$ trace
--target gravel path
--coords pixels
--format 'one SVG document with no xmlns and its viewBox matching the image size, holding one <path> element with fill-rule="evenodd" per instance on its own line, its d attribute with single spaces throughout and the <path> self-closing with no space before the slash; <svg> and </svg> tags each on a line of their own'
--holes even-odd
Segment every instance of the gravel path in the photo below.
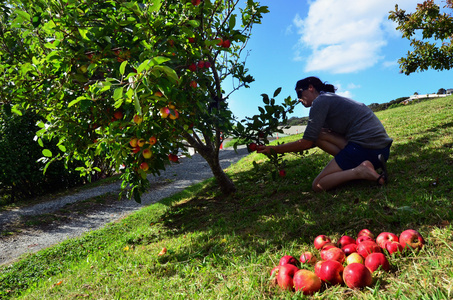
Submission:
<svg viewBox="0 0 453 300">
<path fill-rule="evenodd" d="M 110 222 L 115 221 L 145 206 L 153 204 L 190 186 L 213 176 L 207 163 L 200 155 L 196 154 L 190 158 L 181 158 L 179 164 L 175 164 L 169 167 L 157 177 L 149 175 L 150 183 L 156 187 L 142 196 L 142 203 L 139 204 L 132 200 L 112 201 L 107 205 L 80 215 L 72 214 L 68 221 L 58 223 L 54 226 L 41 227 L 37 228 L 29 227 L 24 228 L 20 233 L 0 238 L 0 265 L 11 263 L 25 253 L 32 253 L 71 238 L 77 237 L 88 231 L 98 229 Z M 64 196 L 57 199 L 23 208 L 0 212 L 0 232 L 14 224 L 32 216 L 52 213 L 74 203 L 110 193 L 117 194 L 120 190 L 120 182 L 81 191 L 73 195 Z M 222 167 L 226 168 L 235 163 L 248 154 L 247 149 L 243 147 L 238 149 L 237 153 L 231 149 L 225 149 L 220 152 L 220 160 Z"/>
</svg>

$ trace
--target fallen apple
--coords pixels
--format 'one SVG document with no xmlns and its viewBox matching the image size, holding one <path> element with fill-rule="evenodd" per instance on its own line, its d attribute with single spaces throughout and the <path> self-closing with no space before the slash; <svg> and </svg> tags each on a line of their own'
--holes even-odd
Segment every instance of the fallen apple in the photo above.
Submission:
<svg viewBox="0 0 453 300">
<path fill-rule="evenodd" d="M 347 244 L 349 245 L 345 245 L 342 249 L 344 252 L 346 256 L 348 256 L 353 253 L 357 252 L 357 244 Z"/>
<path fill-rule="evenodd" d="M 342 284 L 343 283 L 342 274 L 344 269 L 343 265 L 339 262 L 334 260 L 329 260 L 327 261 L 323 261 L 319 268 L 319 270 L 317 274 L 316 274 L 322 281 L 332 285 Z"/>
<path fill-rule="evenodd" d="M 362 243 L 364 241 L 374 241 L 371 237 L 366 235 L 361 235 L 363 236 L 359 236 L 356 241 L 358 245 L 359 244 Z"/>
<path fill-rule="evenodd" d="M 399 241 L 403 247 L 404 248 L 411 248 L 415 250 L 421 249 L 424 245 L 425 241 L 421 234 L 417 231 L 412 229 L 409 229 L 402 232 L 399 237 Z"/>
<path fill-rule="evenodd" d="M 317 260 L 316 256 L 311 252 L 309 251 L 305 251 L 300 257 L 300 262 L 303 264 L 315 264 Z"/>
<path fill-rule="evenodd" d="M 374 234 L 368 229 L 364 229 L 360 230 L 357 236 L 358 237 L 365 235 L 371 237 L 371 239 L 374 239 Z"/>
<path fill-rule="evenodd" d="M 376 239 L 376 243 L 382 248 L 385 249 L 385 244 L 390 241 L 394 241 L 398 242 L 398 237 L 396 234 L 388 232 L 383 232 L 379 234 Z"/>
<path fill-rule="evenodd" d="M 365 259 L 365 265 L 372 273 L 379 269 L 380 268 L 386 272 L 390 271 L 390 266 L 389 262 L 383 253 L 370 253 Z"/>
<path fill-rule="evenodd" d="M 356 240 L 353 237 L 346 235 L 342 236 L 341 236 L 337 243 L 336 242 L 337 247 L 342 248 L 347 245 L 350 244 L 356 244 Z"/>
<path fill-rule="evenodd" d="M 371 271 L 364 265 L 359 263 L 351 263 L 344 268 L 343 274 L 343 278 L 344 282 L 349 288 L 353 289 L 357 289 L 369 286 L 371 286 L 373 280 Z"/>
<path fill-rule="evenodd" d="M 280 258 L 279 265 L 282 266 L 282 265 L 291 264 L 297 266 L 299 265 L 299 263 L 296 258 L 290 255 L 286 255 Z"/>
<path fill-rule="evenodd" d="M 295 266 L 291 264 L 285 264 L 287 265 L 280 266 L 277 276 L 277 282 L 280 287 L 285 290 L 293 290 L 294 288 L 293 278 L 295 274 L 299 269 Z"/>
<path fill-rule="evenodd" d="M 401 243 L 394 241 L 390 241 L 385 244 L 385 249 L 388 253 L 390 255 L 394 253 L 402 253 L 402 252 L 404 248 L 401 244 Z"/>
<path fill-rule="evenodd" d="M 363 257 L 366 259 L 367 256 L 371 253 L 380 253 L 382 252 L 381 249 L 378 244 L 371 240 L 367 240 L 357 245 L 357 253 L 358 253 Z"/>
<path fill-rule="evenodd" d="M 314 240 L 314 245 L 317 250 L 321 249 L 326 243 L 330 243 L 331 241 L 331 239 L 325 235 L 318 235 Z"/>
<path fill-rule="evenodd" d="M 302 269 L 297 271 L 294 275 L 293 280 L 295 291 L 302 291 L 304 295 L 311 295 L 320 290 L 321 288 L 322 283 L 319 277 L 313 272 L 308 270 Z"/>
<path fill-rule="evenodd" d="M 333 247 L 325 251 L 321 251 L 321 259 L 324 260 L 335 260 L 343 264 L 346 256 L 342 249 L 335 247 Z"/>
<path fill-rule="evenodd" d="M 355 253 L 351 253 L 346 259 L 346 264 L 348 265 L 352 263 L 359 263 L 364 264 L 364 259 L 361 255 L 356 252 Z"/>
</svg>

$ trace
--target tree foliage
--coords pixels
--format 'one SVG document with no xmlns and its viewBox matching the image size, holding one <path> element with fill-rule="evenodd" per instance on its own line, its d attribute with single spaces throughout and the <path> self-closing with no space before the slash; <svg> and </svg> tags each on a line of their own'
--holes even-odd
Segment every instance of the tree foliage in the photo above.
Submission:
<svg viewBox="0 0 453 300">
<path fill-rule="evenodd" d="M 445 5 L 443 9 L 432 0 L 428 0 L 418 4 L 414 13 L 407 13 L 396 5 L 395 10 L 390 12 L 389 19 L 395 21 L 398 25 L 397 29 L 401 31 L 404 38 L 410 39 L 413 50 L 409 51 L 406 56 L 399 60 L 400 67 L 402 72 L 407 75 L 419 71 L 424 71 L 430 68 L 437 70 L 450 70 L 453 66 L 453 15 L 452 17 L 453 3 L 451 0 L 446 0 Z"/>
<path fill-rule="evenodd" d="M 156 0 L 132 1 L 110 0 L 105 1 L 83 0 L 11 0 L 1 5 L 0 42 L 0 104 L 19 114 L 25 109 L 32 110 L 44 117 L 37 134 L 41 145 L 43 139 L 58 140 L 59 152 L 43 149 L 43 154 L 49 162 L 57 160 L 84 162 L 84 166 L 78 168 L 82 175 L 89 176 L 99 171 L 94 163 L 100 156 L 114 170 L 122 172 L 123 189 L 138 201 L 148 186 L 147 173 L 158 175 L 171 161 L 177 162 L 177 153 L 186 153 L 191 146 L 207 160 L 223 193 L 232 193 L 236 189 L 219 164 L 219 150 L 223 137 L 235 131 L 235 119 L 228 107 L 228 99 L 235 90 L 248 86 L 254 80 L 245 67 L 244 50 L 254 25 L 260 23 L 268 8 L 252 0 L 248 0 L 241 6 L 238 0 Z M 275 126 L 272 118 L 286 116 L 280 113 L 281 107 L 272 103 L 274 107 L 262 112 L 262 122 L 244 126 L 252 129 L 261 126 Z M 235 81 L 231 91 L 225 91 L 222 84 L 226 79 Z M 263 121 L 269 117 L 272 124 Z M 284 102 L 290 104 L 290 98 Z"/>
</svg>

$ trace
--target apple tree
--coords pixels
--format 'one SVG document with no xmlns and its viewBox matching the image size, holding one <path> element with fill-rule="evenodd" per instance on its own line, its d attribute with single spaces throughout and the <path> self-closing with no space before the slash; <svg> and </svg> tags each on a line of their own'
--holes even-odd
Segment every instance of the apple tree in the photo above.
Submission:
<svg viewBox="0 0 453 300">
<path fill-rule="evenodd" d="M 395 11 L 390 12 L 389 18 L 398 24 L 397 29 L 402 32 L 403 36 L 411 41 L 412 50 L 408 52 L 406 57 L 401 58 L 399 62 L 401 70 L 406 75 L 419 71 L 424 71 L 430 68 L 437 70 L 450 70 L 453 66 L 453 43 L 453 15 L 452 17 L 453 4 L 453 0 L 446 0 L 443 9 L 432 0 L 428 0 L 418 4 L 414 13 L 408 13 L 400 8 L 396 4 Z"/>
<path fill-rule="evenodd" d="M 178 152 L 186 153 L 192 146 L 208 163 L 222 192 L 226 194 L 235 191 L 235 186 L 219 165 L 219 151 L 223 136 L 232 133 L 236 128 L 234 116 L 228 106 L 227 98 L 237 89 L 248 86 L 254 80 L 245 67 L 244 50 L 254 25 L 260 23 L 268 8 L 252 0 L 240 4 L 238 0 L 145 0 L 141 1 L 11 0 L 1 5 L 0 42 L 0 103 L 19 115 L 25 110 L 32 110 L 44 117 L 36 137 L 41 146 L 46 139 L 58 140 L 58 152 L 43 149 L 44 159 L 47 163 L 57 160 L 84 162 L 84 166 L 77 169 L 84 175 L 97 173 L 99 158 L 112 169 L 121 172 L 123 190 L 137 201 L 148 186 L 147 173 L 158 174 L 170 163 L 178 161 Z M 235 83 L 230 91 L 225 91 L 222 85 L 227 78 Z"/>
</svg>

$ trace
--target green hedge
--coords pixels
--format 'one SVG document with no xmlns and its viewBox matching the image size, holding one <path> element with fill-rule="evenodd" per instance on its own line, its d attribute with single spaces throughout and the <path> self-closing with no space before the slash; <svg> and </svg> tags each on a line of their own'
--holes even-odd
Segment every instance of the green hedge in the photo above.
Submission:
<svg viewBox="0 0 453 300">
<path fill-rule="evenodd" d="M 86 179 L 80 177 L 79 173 L 74 170 L 76 166 L 65 167 L 63 161 L 57 161 L 51 164 L 46 173 L 47 174 L 43 174 L 44 163 L 39 163 L 38 159 L 42 157 L 42 149 L 34 139 L 36 131 L 40 129 L 35 124 L 40 117 L 31 112 L 26 112 L 21 116 L 7 113 L 4 108 L 0 115 L 0 194 L 2 202 L 12 202 L 21 199 L 39 196 L 59 190 L 83 184 Z M 50 149 L 56 149 L 56 145 L 44 145 Z"/>
</svg>

